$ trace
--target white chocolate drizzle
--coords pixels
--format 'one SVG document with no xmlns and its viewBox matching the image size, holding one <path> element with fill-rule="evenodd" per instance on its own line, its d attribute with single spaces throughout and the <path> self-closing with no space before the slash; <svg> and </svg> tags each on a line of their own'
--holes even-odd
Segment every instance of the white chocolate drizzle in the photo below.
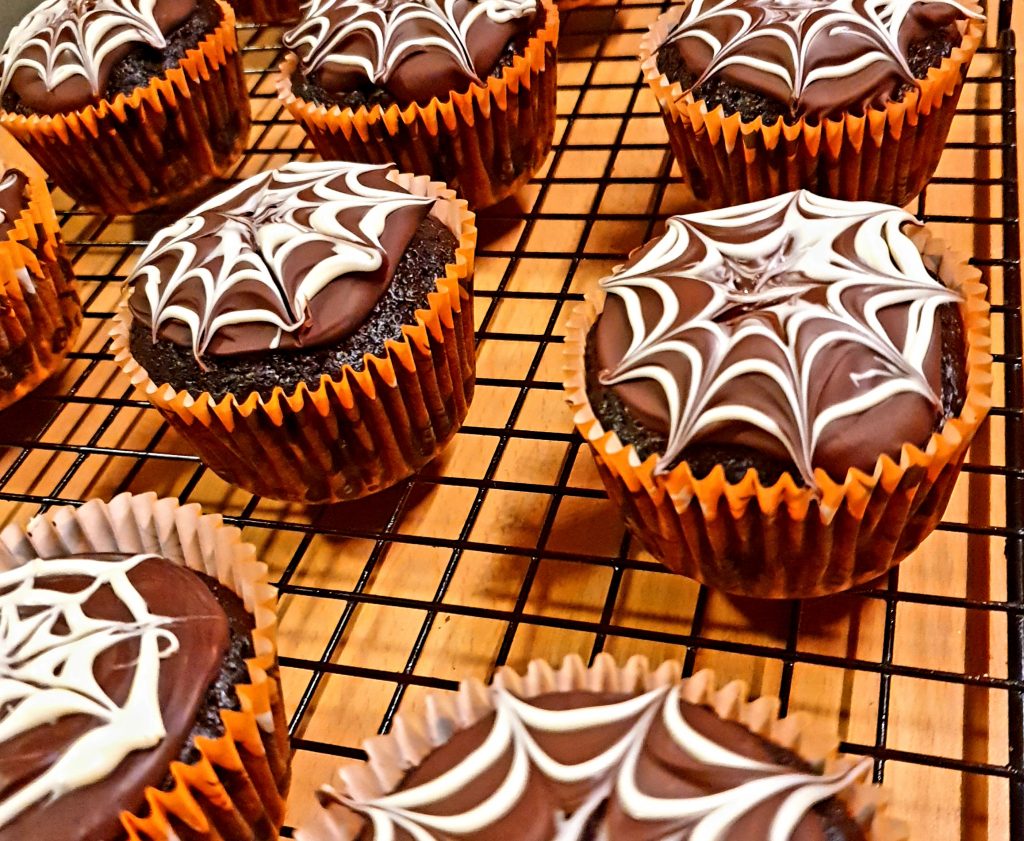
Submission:
<svg viewBox="0 0 1024 841">
<path fill-rule="evenodd" d="M 178 651 L 178 638 L 165 627 L 172 619 L 152 614 L 128 574 L 152 555 L 138 555 L 118 561 L 77 558 L 31 561 L 0 575 L 0 746 L 34 728 L 71 715 L 87 715 L 99 723 L 81 736 L 43 773 L 0 800 L 0 827 L 6 825 L 28 808 L 110 776 L 131 752 L 155 746 L 166 734 L 158 695 L 160 660 Z M 138 654 L 125 704 L 117 705 L 98 684 L 93 668 L 97 658 L 109 649 L 128 640 L 137 640 Z M 103 587 L 109 587 L 132 616 L 131 621 L 104 620 L 88 616 L 83 607 Z M 82 576 L 89 583 L 72 593 L 46 587 L 47 580 L 56 576 Z"/>
<path fill-rule="evenodd" d="M 553 809 L 556 829 L 551 841 L 580 841 L 594 812 L 607 801 L 606 815 L 614 809 L 641 827 L 639 835 L 645 837 L 643 826 L 658 826 L 659 837 L 692 841 L 725 841 L 737 820 L 766 801 L 778 799 L 770 826 L 765 829 L 764 841 L 787 841 L 813 806 L 855 785 L 869 771 L 869 759 L 845 771 L 821 775 L 764 762 L 735 752 L 698 731 L 683 716 L 679 686 L 665 686 L 619 702 L 559 710 L 543 709 L 500 688 L 490 689 L 496 715 L 483 743 L 451 768 L 428 782 L 365 801 L 326 790 L 327 794 L 368 819 L 374 841 L 395 841 L 402 832 L 416 841 L 435 841 L 440 838 L 487 837 L 520 802 L 534 773 L 548 781 L 539 788 L 549 794 L 560 785 L 588 785 L 591 791 L 580 807 L 567 814 L 542 797 L 537 807 Z M 701 768 L 739 773 L 742 781 L 729 788 L 688 797 L 658 797 L 644 791 L 637 770 L 652 727 L 659 718 L 674 746 Z M 594 756 L 575 763 L 562 763 L 550 756 L 541 745 L 545 736 L 568 736 L 611 725 L 623 732 Z M 509 766 L 504 776 L 477 805 L 455 814 L 444 803 L 447 797 L 465 790 L 502 760 Z"/>
<path fill-rule="evenodd" d="M 233 325 L 264 323 L 277 330 L 269 348 L 278 348 L 283 334 L 295 332 L 307 322 L 309 302 L 329 284 L 350 274 L 376 271 L 383 265 L 384 250 L 380 239 L 392 213 L 411 207 L 433 205 L 435 198 L 412 194 L 399 188 L 385 190 L 364 183 L 367 173 L 388 173 L 393 167 L 329 161 L 291 164 L 253 177 L 222 193 L 155 235 L 127 284 L 142 284 L 152 317 L 153 340 L 166 321 L 185 323 L 190 333 L 193 353 L 198 360 L 219 332 Z M 297 283 L 285 267 L 286 260 L 301 258 L 301 250 L 326 245 L 327 256 L 304 272 Z M 213 248 L 197 248 L 197 241 L 214 239 Z"/>
<path fill-rule="evenodd" d="M 0 81 L 0 94 L 6 92 L 13 76 L 19 68 L 28 68 L 41 78 L 49 91 L 79 75 L 87 81 L 93 94 L 98 96 L 101 92 L 103 67 L 112 53 L 128 44 L 143 43 L 162 50 L 166 45 L 166 40 L 155 17 L 155 9 L 159 0 L 44 0 L 10 32 L 2 53 L 3 71 Z"/>
<path fill-rule="evenodd" d="M 306 72 L 314 73 L 328 65 L 358 69 L 372 82 L 384 85 L 401 62 L 411 54 L 428 50 L 437 50 L 448 54 L 469 78 L 480 81 L 467 44 L 472 28 L 485 16 L 495 23 L 504 23 L 533 14 L 537 8 L 537 0 L 308 0 L 303 6 L 303 21 L 284 36 L 285 45 L 300 53 Z M 361 36 L 369 46 L 368 55 L 343 47 L 355 36 Z"/>
<path fill-rule="evenodd" d="M 711 57 L 695 82 L 693 88 L 733 66 L 776 77 L 789 92 L 792 100 L 798 100 L 811 85 L 818 81 L 844 79 L 880 63 L 912 84 L 914 76 L 900 43 L 900 32 L 913 6 L 920 3 L 942 4 L 954 9 L 967 19 L 984 19 L 978 11 L 954 0 L 691 0 L 680 20 L 666 38 L 666 45 L 686 40 L 699 40 L 711 53 Z M 783 62 L 770 61 L 758 54 L 757 42 L 762 40 L 781 42 L 781 52 L 789 58 Z M 829 42 L 837 37 L 861 44 L 858 49 L 839 52 Z"/>
<path fill-rule="evenodd" d="M 631 333 L 628 348 L 617 366 L 600 374 L 600 383 L 609 386 L 640 380 L 654 381 L 667 402 L 669 423 L 666 448 L 656 464 L 659 471 L 668 470 L 690 443 L 721 423 L 744 424 L 779 442 L 809 486 L 814 487 L 815 452 L 830 425 L 864 412 L 897 395 L 914 393 L 938 408 L 942 402 L 924 373 L 924 362 L 938 329 L 938 308 L 962 298 L 932 277 L 904 227 L 921 225 L 909 212 L 886 205 L 825 199 L 803 190 L 752 204 L 669 218 L 664 235 L 600 285 L 623 303 Z M 820 380 L 833 350 L 863 347 L 863 370 L 852 372 L 846 398 L 832 403 L 820 399 Z M 759 401 L 743 383 L 755 383 L 774 398 Z M 897 312 L 905 330 L 884 324 L 886 314 Z M 707 301 L 701 306 L 685 306 L 692 300 Z M 744 350 L 751 341 L 759 350 Z"/>
</svg>

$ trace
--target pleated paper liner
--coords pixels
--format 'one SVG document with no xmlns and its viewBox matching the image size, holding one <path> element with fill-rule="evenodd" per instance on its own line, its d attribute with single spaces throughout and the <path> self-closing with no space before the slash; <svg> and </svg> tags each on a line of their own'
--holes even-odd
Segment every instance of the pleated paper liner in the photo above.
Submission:
<svg viewBox="0 0 1024 841">
<path fill-rule="evenodd" d="M 425 105 L 361 107 L 356 111 L 306 102 L 292 92 L 292 77 L 298 66 L 297 56 L 289 55 L 281 66 L 277 84 L 280 98 L 295 120 L 301 124 L 323 159 L 378 163 L 394 162 L 400 170 L 430 175 L 433 179 L 446 182 L 476 209 L 491 206 L 522 188 L 545 162 L 552 145 L 555 121 L 558 13 L 550 0 L 543 0 L 544 23 L 498 79 L 490 75 L 484 84 L 473 84 L 465 93 L 453 93 L 443 102 L 435 98 Z"/>
<path fill-rule="evenodd" d="M 965 402 L 959 417 L 948 420 L 922 447 L 904 443 L 898 462 L 883 454 L 870 475 L 853 468 L 838 482 L 818 468 L 815 473 L 818 490 L 798 486 L 787 473 L 770 487 L 763 486 L 752 468 L 738 484 L 729 484 L 720 465 L 704 478 L 694 477 L 685 461 L 663 475 L 655 474 L 656 454 L 642 462 L 633 446 L 624 444 L 614 430 L 606 431 L 595 416 L 587 398 L 584 352 L 587 336 L 605 304 L 600 290 L 578 306 L 569 322 L 566 340 L 565 386 L 577 429 L 590 446 L 608 494 L 621 512 L 631 533 L 667 568 L 715 588 L 739 595 L 764 598 L 808 598 L 839 592 L 878 577 L 896 565 L 935 529 L 947 504 L 970 442 L 990 409 L 991 369 L 988 306 L 979 273 L 963 256 L 947 250 L 943 242 L 922 228 L 911 235 L 930 271 L 966 298 L 959 306 L 965 329 L 967 378 Z"/>
<path fill-rule="evenodd" d="M 5 374 L 0 381 L 0 410 L 7 407 L 38 386 L 58 369 L 76 340 L 81 325 L 82 315 L 71 266 L 64 254 L 57 221 L 45 182 L 41 178 L 28 177 L 28 200 L 23 211 L 8 234 L 0 240 L 0 368 Z"/>
<path fill-rule="evenodd" d="M 224 17 L 220 24 L 174 68 L 132 92 L 67 114 L 27 116 L 11 112 L 0 112 L 0 124 L 14 135 L 67 194 L 88 208 L 113 214 L 130 213 L 186 197 L 226 171 L 243 153 L 252 117 L 235 30 L 234 11 L 222 0 L 217 1 Z"/>
<path fill-rule="evenodd" d="M 826 118 L 814 125 L 803 118 L 788 126 L 780 119 L 772 126 L 763 125 L 761 117 L 746 123 L 737 112 L 726 117 L 722 105 L 710 110 L 705 100 L 697 101 L 658 70 L 656 53 L 684 12 L 687 4 L 681 3 L 659 17 L 642 39 L 639 53 L 643 75 L 659 103 L 674 154 L 696 197 L 709 207 L 722 207 L 760 200 L 804 187 L 826 197 L 850 200 L 868 200 L 903 206 L 923 190 L 938 165 L 971 60 L 984 34 L 984 21 L 961 21 L 962 43 L 899 102 L 888 102 L 884 109 L 870 108 L 862 115 L 847 113 L 838 118 Z"/>
<path fill-rule="evenodd" d="M 247 662 L 249 683 L 234 685 L 241 709 L 219 711 L 225 734 L 218 738 L 196 738 L 195 745 L 199 758 L 193 763 L 172 762 L 170 769 L 173 786 L 168 792 L 151 786 L 145 790 L 145 805 L 133 811 L 121 811 L 121 821 L 129 841 L 165 841 L 176 838 L 198 841 L 267 841 L 277 838 L 283 820 L 290 773 L 290 757 L 285 716 L 277 674 L 275 592 L 268 582 L 266 565 L 256 560 L 254 546 L 243 542 L 238 528 L 225 526 L 220 515 L 203 515 L 197 505 L 180 505 L 176 499 L 158 499 L 155 494 L 122 494 L 107 502 L 92 499 L 79 507 L 56 507 L 33 519 L 26 528 L 11 525 L 0 534 L 0 569 L 9 569 L 38 557 L 47 558 L 96 553 L 155 554 L 216 578 L 240 597 L 256 621 L 252 634 L 255 656 Z"/>
<path fill-rule="evenodd" d="M 316 503 L 356 499 L 394 485 L 430 462 L 456 433 L 467 415 L 475 384 L 475 348 L 471 284 L 477 233 L 474 216 L 452 190 L 423 176 L 396 173 L 388 177 L 414 194 L 439 197 L 433 211 L 459 238 L 456 260 L 428 297 L 428 308 L 417 312 L 416 324 L 402 326 L 402 338 L 387 340 L 382 356 L 366 355 L 361 371 L 349 366 L 325 373 L 317 384 L 300 383 L 290 394 L 279 387 L 265 400 L 257 394 L 229 395 L 215 402 L 208 393 L 194 395 L 154 381 L 130 354 L 131 313 L 123 304 L 115 318 L 112 333 L 114 357 L 131 381 L 197 451 L 204 463 L 225 480 L 266 498 Z"/>
<path fill-rule="evenodd" d="M 300 0 L 229 0 L 239 21 L 263 24 L 279 24 L 295 22 L 300 19 Z"/>
<path fill-rule="evenodd" d="M 672 660 L 652 669 L 645 658 L 636 655 L 620 667 L 611 655 L 602 653 L 589 669 L 577 655 L 567 656 L 557 670 L 543 660 L 533 660 L 522 675 L 507 666 L 497 671 L 493 684 L 525 699 L 556 692 L 584 691 L 602 693 L 640 694 L 662 687 L 680 685 L 682 700 L 712 709 L 720 718 L 740 724 L 763 738 L 800 756 L 820 773 L 852 772 L 856 764 L 850 759 L 837 756 L 838 740 L 814 733 L 799 714 L 779 719 L 780 701 L 767 695 L 748 702 L 748 685 L 736 680 L 718 690 L 715 673 L 707 669 L 681 680 L 682 666 Z M 295 836 L 302 841 L 355 841 L 366 821 L 339 801 L 342 797 L 364 803 L 393 792 L 410 768 L 418 766 L 430 752 L 495 710 L 493 696 L 479 680 L 463 680 L 457 692 L 428 695 L 423 715 L 398 715 L 389 734 L 367 740 L 364 745 L 370 761 L 341 766 L 332 785 L 321 788 L 321 809 L 307 825 L 299 827 Z M 838 795 L 869 841 L 907 841 L 907 828 L 888 814 L 883 790 L 860 781 Z M 864 777 L 871 765 L 862 759 Z"/>
</svg>

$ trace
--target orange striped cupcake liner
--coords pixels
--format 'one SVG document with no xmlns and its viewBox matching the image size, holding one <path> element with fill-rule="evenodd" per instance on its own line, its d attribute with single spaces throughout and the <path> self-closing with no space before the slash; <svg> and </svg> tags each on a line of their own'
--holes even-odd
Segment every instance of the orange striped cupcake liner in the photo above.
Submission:
<svg viewBox="0 0 1024 841">
<path fill-rule="evenodd" d="M 603 309 L 606 294 L 599 289 L 574 310 L 567 329 L 564 385 L 578 431 L 589 445 L 610 498 L 620 510 L 631 533 L 666 567 L 717 589 L 740 595 L 764 598 L 810 598 L 842 591 L 880 576 L 898 564 L 935 529 L 950 498 L 970 443 L 991 407 L 991 369 L 989 307 L 979 271 L 925 228 L 910 234 L 930 271 L 964 297 L 959 307 L 965 330 L 967 379 L 964 405 L 958 417 L 947 420 L 923 446 L 904 443 L 898 461 L 882 454 L 870 475 L 852 467 L 840 481 L 819 469 L 815 472 L 817 489 L 799 486 L 785 472 L 774 485 L 764 486 L 752 469 L 739 483 L 729 483 L 720 465 L 703 478 L 694 477 L 685 461 L 664 475 L 655 473 L 656 454 L 642 462 L 632 444 L 624 444 L 614 430 L 604 430 L 587 399 L 585 353 L 587 335 Z"/>
<path fill-rule="evenodd" d="M 119 814 L 126 837 L 132 841 L 166 841 L 180 837 L 200 841 L 270 841 L 277 838 L 284 819 L 285 804 L 290 778 L 290 750 L 278 672 L 276 646 L 276 591 L 269 585 L 267 565 L 257 561 L 255 547 L 242 541 L 239 528 L 224 525 L 221 515 L 202 515 L 198 505 L 180 505 L 176 499 L 158 499 L 155 494 L 122 494 L 107 502 L 93 499 L 78 507 L 54 507 L 24 527 L 10 526 L 0 534 L 0 569 L 15 567 L 32 559 L 94 553 L 155 554 L 212 577 L 237 594 L 256 621 L 252 636 L 254 657 L 247 661 L 248 683 L 235 685 L 240 710 L 219 710 L 224 732 L 219 738 L 195 738 L 198 759 L 191 763 L 171 762 L 169 777 L 174 782 L 169 789 L 147 787 L 144 808 Z"/>
<path fill-rule="evenodd" d="M 438 197 L 434 212 L 459 238 L 455 259 L 428 297 L 428 307 L 417 312 L 416 324 L 402 326 L 402 338 L 388 340 L 381 356 L 366 354 L 361 370 L 347 365 L 340 371 L 325 372 L 318 383 L 300 383 L 290 394 L 277 387 L 266 400 L 256 393 L 228 396 L 215 402 L 208 393 L 192 394 L 152 380 L 130 353 L 131 314 L 125 303 L 116 315 L 112 332 L 114 358 L 135 385 L 191 445 L 206 465 L 227 481 L 262 497 L 310 503 L 334 502 L 362 497 L 399 483 L 433 459 L 456 433 L 467 415 L 475 384 L 475 348 L 472 300 L 472 279 L 477 233 L 474 215 L 452 190 L 424 176 L 392 174 L 393 181 L 416 195 Z"/>
<path fill-rule="evenodd" d="M 0 112 L 0 125 L 13 134 L 62 190 L 86 207 L 112 214 L 132 213 L 185 198 L 225 172 L 241 157 L 248 139 L 251 112 L 236 35 L 234 11 L 222 0 L 217 1 L 224 17 L 219 26 L 183 58 L 179 65 L 134 91 L 66 114 L 47 115 Z"/>
<path fill-rule="evenodd" d="M 924 189 L 938 165 L 969 66 L 984 34 L 984 20 L 961 20 L 962 43 L 898 102 L 891 101 L 883 108 L 868 108 L 862 116 L 850 113 L 812 123 L 803 118 L 788 126 L 781 118 L 773 125 L 765 125 L 760 117 L 748 123 L 737 113 L 726 116 L 721 105 L 712 109 L 657 70 L 657 53 L 688 5 L 683 1 L 659 17 L 642 39 L 639 52 L 643 76 L 658 101 L 674 155 L 697 198 L 709 207 L 725 207 L 759 200 L 802 188 L 830 198 L 881 202 L 902 207 Z"/>
<path fill-rule="evenodd" d="M 0 384 L 0 410 L 11 405 L 51 376 L 61 365 L 76 340 L 82 321 L 81 305 L 78 298 L 72 268 L 64 253 L 58 223 L 46 185 L 42 179 L 29 176 L 27 204 L 14 226 L 0 242 L 0 365 L 11 378 L 10 382 Z"/>
</svg>

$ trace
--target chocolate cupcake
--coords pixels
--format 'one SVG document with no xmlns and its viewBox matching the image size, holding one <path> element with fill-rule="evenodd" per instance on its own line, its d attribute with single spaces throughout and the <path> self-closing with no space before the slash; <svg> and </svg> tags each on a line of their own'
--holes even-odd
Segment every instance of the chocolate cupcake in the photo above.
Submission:
<svg viewBox="0 0 1024 841">
<path fill-rule="evenodd" d="M 686 838 L 860 841 L 905 838 L 905 831 L 879 809 L 877 791 L 862 784 L 871 761 L 856 764 L 833 758 L 834 743 L 814 745 L 796 718 L 778 720 L 778 700 L 765 698 L 746 704 L 746 687 L 738 682 L 716 692 L 713 673 L 703 672 L 681 681 L 679 664 L 667 663 L 653 673 L 639 657 L 620 669 L 608 655 L 601 655 L 588 671 L 578 657 L 567 658 L 559 672 L 535 660 L 524 677 L 503 668 L 490 688 L 467 680 L 454 698 L 431 695 L 425 722 L 398 719 L 391 735 L 366 743 L 371 765 L 342 767 L 339 787 L 320 789 L 321 812 L 296 834 L 303 841 L 370 841 L 375 838 L 569 840 Z"/>
<path fill-rule="evenodd" d="M 0 57 L 0 123 L 18 139 L 65 192 L 86 206 L 112 213 L 129 213 L 186 196 L 226 171 L 243 153 L 251 118 L 231 7 L 216 0 L 44 0 L 10 33 Z"/>
<path fill-rule="evenodd" d="M 115 354 L 133 380 L 191 443 L 210 467 L 229 481 L 267 497 L 320 502 L 363 496 L 402 480 L 435 456 L 461 425 L 473 393 L 474 361 L 471 280 L 475 235 L 472 214 L 442 185 L 398 173 L 392 167 L 334 162 L 293 163 L 242 182 L 156 234 L 129 280 L 130 297 L 114 328 Z"/>
<path fill-rule="evenodd" d="M 984 16 L 976 3 L 950 0 L 787 2 L 768 0 L 695 0 L 678 5 L 658 19 L 642 43 L 640 57 L 645 76 L 661 105 L 674 152 L 697 197 L 715 207 L 754 201 L 801 187 L 832 198 L 880 201 L 903 206 L 924 188 L 938 164 L 967 70 L 984 31 Z"/>
<path fill-rule="evenodd" d="M 72 268 L 64 253 L 57 221 L 45 183 L 40 179 L 31 179 L 19 170 L 0 171 L 0 409 L 6 408 L 44 381 L 58 369 L 73 345 L 81 324 L 81 306 L 76 293 Z"/>
<path fill-rule="evenodd" d="M 591 443 L 611 497 L 622 506 L 629 526 L 651 552 L 673 569 L 729 592 L 768 597 L 802 597 L 833 592 L 880 575 L 912 550 L 938 523 L 970 440 L 989 408 L 987 308 L 977 272 L 943 249 L 912 216 L 896 208 L 868 203 L 844 203 L 800 191 L 749 205 L 670 218 L 665 235 L 639 249 L 617 273 L 601 282 L 601 294 L 580 311 L 571 331 L 568 387 L 580 430 Z"/>
<path fill-rule="evenodd" d="M 379 163 L 394 161 L 400 168 L 447 182 L 474 207 L 490 206 L 516 191 L 532 177 L 549 153 L 554 133 L 558 16 L 549 0 L 415 0 L 381 3 L 360 0 L 309 0 L 303 6 L 303 20 L 283 38 L 293 53 L 282 66 L 278 92 L 290 112 L 303 126 L 323 158 Z"/>
<path fill-rule="evenodd" d="M 274 595 L 266 580 L 266 566 L 253 561 L 254 548 L 240 542 L 238 530 L 170 500 L 124 495 L 108 503 L 90 502 L 78 510 L 54 509 L 26 530 L 5 530 L 0 548 L 0 646 L 5 693 L 0 719 L 4 748 L 0 764 L 0 839 L 59 838 L 63 841 L 118 841 L 125 838 L 189 838 L 198 841 L 270 841 L 279 835 L 289 774 L 286 730 L 274 651 Z M 110 551 L 124 541 L 124 551 Z"/>
</svg>

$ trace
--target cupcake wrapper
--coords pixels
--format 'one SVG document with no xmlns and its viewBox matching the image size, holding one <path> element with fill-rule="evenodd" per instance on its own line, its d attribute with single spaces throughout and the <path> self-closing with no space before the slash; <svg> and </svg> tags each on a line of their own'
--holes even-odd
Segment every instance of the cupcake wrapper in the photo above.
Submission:
<svg viewBox="0 0 1024 841">
<path fill-rule="evenodd" d="M 423 174 L 449 184 L 475 208 L 489 207 L 523 187 L 543 164 L 551 148 L 555 126 L 558 13 L 550 0 L 542 0 L 546 16 L 544 26 L 531 38 L 523 51 L 503 73 L 501 78 L 488 77 L 485 84 L 473 84 L 466 93 L 455 93 L 443 102 L 435 98 L 427 105 L 361 107 L 358 111 L 320 105 L 297 98 L 292 91 L 292 77 L 299 63 L 293 54 L 283 62 L 277 84 L 280 98 L 295 120 L 301 124 L 322 158 L 372 163 L 396 163 L 400 170 Z"/>
<path fill-rule="evenodd" d="M 346 366 L 334 376 L 326 373 L 315 387 L 302 383 L 289 395 L 278 387 L 266 401 L 255 393 L 243 396 L 229 395 L 215 403 L 207 393 L 196 396 L 153 381 L 130 354 L 131 315 L 125 304 L 115 318 L 112 334 L 115 359 L 134 384 L 197 451 L 203 461 L 224 479 L 262 497 L 316 503 L 356 499 L 398 483 L 433 459 L 458 430 L 466 416 L 475 384 L 475 349 L 471 282 L 477 233 L 472 214 L 454 192 L 424 176 L 400 174 L 393 179 L 414 194 L 440 197 L 434 211 L 459 238 L 456 260 L 428 297 L 428 309 L 417 311 L 417 324 L 403 326 L 401 339 L 387 340 L 383 356 L 365 355 L 362 371 Z"/>
<path fill-rule="evenodd" d="M 228 0 L 234 9 L 237 19 L 242 22 L 251 22 L 263 24 L 276 24 L 296 22 L 300 19 L 300 0 Z"/>
<path fill-rule="evenodd" d="M 841 483 L 816 470 L 817 490 L 797 486 L 787 473 L 772 487 L 763 486 L 752 469 L 738 484 L 729 484 L 720 465 L 703 479 L 694 478 L 685 462 L 663 475 L 655 474 L 656 455 L 642 463 L 633 445 L 624 445 L 614 430 L 605 432 L 587 400 L 584 355 L 587 335 L 604 305 L 603 291 L 589 297 L 573 314 L 567 330 L 565 387 L 577 429 L 589 444 L 609 495 L 620 509 L 632 534 L 667 568 L 726 592 L 764 598 L 809 598 L 841 591 L 884 574 L 918 546 L 939 522 L 951 494 L 971 440 L 990 409 L 991 369 L 988 306 L 979 271 L 969 266 L 965 256 L 948 251 L 943 243 L 923 228 L 911 235 L 927 265 L 948 286 L 965 296 L 960 306 L 967 344 L 967 382 L 964 406 L 958 418 L 947 420 L 922 448 L 905 443 L 898 463 L 886 455 L 880 456 L 871 475 L 852 468 Z"/>
<path fill-rule="evenodd" d="M 766 696 L 748 702 L 748 685 L 736 680 L 717 690 L 715 672 L 705 669 L 681 681 L 682 665 L 671 660 L 652 670 L 645 657 L 635 656 L 619 667 L 611 655 L 599 654 L 589 669 L 577 655 L 567 656 L 557 670 L 543 660 L 533 660 L 522 675 L 507 666 L 496 672 L 494 684 L 525 700 L 548 693 L 577 691 L 639 693 L 679 683 L 683 700 L 711 708 L 721 718 L 738 723 L 766 739 L 801 756 L 817 770 L 828 774 L 853 768 L 854 762 L 836 756 L 838 741 L 810 733 L 801 715 L 779 718 L 780 700 Z M 354 841 L 358 836 L 364 820 L 336 801 L 339 794 L 360 802 L 378 798 L 394 791 L 409 769 L 419 765 L 430 752 L 447 742 L 453 733 L 466 729 L 494 710 L 490 694 L 479 680 L 463 681 L 456 693 L 428 695 L 424 714 L 416 716 L 398 715 L 390 733 L 364 742 L 369 762 L 342 766 L 336 776 L 335 785 L 322 788 L 328 803 L 307 826 L 298 828 L 296 836 L 301 841 Z M 868 841 L 907 841 L 907 827 L 887 814 L 885 796 L 880 787 L 861 783 L 837 795 L 862 828 Z"/>
<path fill-rule="evenodd" d="M 656 53 L 686 9 L 682 3 L 659 17 L 642 40 L 639 54 L 644 77 L 659 102 L 674 154 L 696 197 L 710 207 L 721 207 L 756 201 L 801 188 L 837 199 L 877 201 L 902 206 L 922 192 L 938 165 L 968 67 L 984 33 L 984 21 L 964 22 L 962 43 L 899 102 L 888 102 L 884 109 L 867 109 L 865 115 L 848 114 L 811 125 L 803 117 L 790 127 L 779 120 L 772 126 L 763 126 L 761 118 L 746 123 L 737 112 L 727 117 L 721 105 L 710 111 L 706 101 L 698 100 L 658 71 Z"/>
<path fill-rule="evenodd" d="M 9 112 L 0 113 L 0 124 L 14 135 L 67 194 L 85 206 L 108 213 L 130 213 L 187 196 L 227 170 L 243 153 L 252 117 L 234 25 L 234 11 L 222 0 L 217 0 L 225 18 L 218 27 L 181 61 L 179 66 L 150 81 L 147 86 L 68 114 L 26 116 Z"/>
<path fill-rule="evenodd" d="M 56 557 L 82 553 L 153 553 L 214 577 L 238 595 L 256 619 L 252 638 L 256 655 L 247 662 L 250 683 L 235 686 L 241 710 L 220 710 L 225 735 L 215 739 L 197 738 L 195 744 L 200 759 L 190 764 L 173 761 L 169 772 L 175 783 L 169 792 L 152 787 L 145 790 L 145 806 L 134 812 L 122 811 L 120 820 L 130 841 L 166 841 L 177 838 L 195 841 L 269 841 L 277 838 L 283 818 L 290 773 L 290 756 L 282 698 L 277 677 L 275 591 L 267 582 L 267 566 L 255 560 L 255 547 L 242 541 L 239 529 L 223 525 L 220 515 L 202 515 L 198 505 L 181 506 L 175 499 L 158 499 L 155 494 L 122 494 L 107 502 L 92 500 L 79 507 L 57 507 L 32 520 L 25 529 L 13 525 L 0 533 L 0 569 L 10 569 L 36 557 Z"/>
<path fill-rule="evenodd" d="M 29 201 L 7 237 L 0 242 L 0 368 L 15 381 L 7 387 L 0 387 L 0 409 L 6 408 L 36 387 L 56 371 L 75 342 L 81 325 L 82 316 L 71 266 L 64 255 L 58 224 L 45 182 L 38 178 L 29 178 Z"/>
</svg>

